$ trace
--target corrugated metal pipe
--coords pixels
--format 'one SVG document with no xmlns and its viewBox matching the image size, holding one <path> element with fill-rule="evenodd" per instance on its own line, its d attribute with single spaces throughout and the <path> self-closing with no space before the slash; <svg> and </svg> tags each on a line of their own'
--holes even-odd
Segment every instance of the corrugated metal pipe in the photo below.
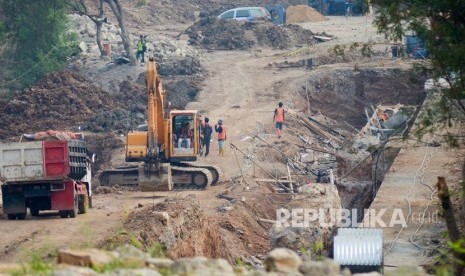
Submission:
<svg viewBox="0 0 465 276">
<path fill-rule="evenodd" d="M 348 267 L 353 272 L 382 271 L 384 258 L 383 245 L 383 229 L 367 228 L 339 228 L 337 236 L 334 237 L 334 248 L 333 246 L 334 261 L 344 267 Z"/>
</svg>

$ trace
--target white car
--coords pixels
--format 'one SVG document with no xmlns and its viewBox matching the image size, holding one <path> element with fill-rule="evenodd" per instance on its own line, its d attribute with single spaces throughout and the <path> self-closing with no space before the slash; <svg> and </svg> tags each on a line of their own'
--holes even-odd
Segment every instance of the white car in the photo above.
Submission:
<svg viewBox="0 0 465 276">
<path fill-rule="evenodd" d="M 217 17 L 220 19 L 230 19 L 239 20 L 252 21 L 267 20 L 271 20 L 271 16 L 270 14 L 265 8 L 261 7 L 239 7 L 241 8 L 237 8 L 229 10 L 224 12 Z"/>
</svg>

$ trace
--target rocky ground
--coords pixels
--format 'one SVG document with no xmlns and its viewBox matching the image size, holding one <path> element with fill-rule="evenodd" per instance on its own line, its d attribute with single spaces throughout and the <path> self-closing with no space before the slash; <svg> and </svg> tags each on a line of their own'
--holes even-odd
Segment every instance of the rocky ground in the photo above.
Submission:
<svg viewBox="0 0 465 276">
<path fill-rule="evenodd" d="M 198 162 L 217 165 L 223 170 L 224 180 L 222 184 L 204 191 L 145 193 L 119 188 L 100 187 L 95 190 L 94 207 L 89 214 L 65 222 L 48 213 L 22 222 L 1 220 L 0 262 L 26 260 L 30 257 L 25 250 L 53 255 L 58 249 L 94 246 L 111 250 L 128 243 L 147 251 L 157 250 L 174 260 L 143 261 L 137 268 L 144 269 L 163 263 L 163 269 L 183 275 L 188 266 L 190 271 L 203 268 L 206 262 L 218 274 L 235 273 L 233 269 L 256 268 L 264 274 L 268 271 L 284 272 L 275 262 L 271 249 L 283 247 L 290 248 L 294 253 L 285 252 L 284 265 L 291 263 L 292 272 L 310 275 L 317 264 L 306 264 L 312 258 L 329 255 L 333 230 L 316 227 L 280 230 L 273 228 L 277 208 L 298 208 L 365 207 L 366 202 L 358 200 L 371 190 L 373 158 L 368 158 L 364 167 L 354 172 L 348 180 L 366 185 L 333 186 L 329 183 L 316 184 L 315 171 L 332 169 L 339 178 L 358 161 L 368 155 L 367 148 L 353 148 L 354 137 L 365 123 L 365 111 L 378 104 L 403 104 L 413 110 L 423 99 L 422 85 L 427 76 L 421 72 L 407 70 L 412 63 L 407 60 L 392 61 L 385 40 L 376 34 L 369 18 L 330 17 L 327 21 L 301 23 L 284 27 L 275 27 L 270 24 L 256 24 L 220 21 L 208 16 L 231 7 L 231 3 L 224 1 L 198 1 L 194 3 L 179 0 L 172 3 L 133 1 L 125 3 L 129 28 L 135 40 L 140 32 L 148 35 L 148 54 L 156 58 L 159 72 L 173 107 L 198 110 L 214 122 L 222 117 L 228 128 L 228 140 L 225 158 L 217 156 L 217 144 L 212 142 L 212 154 Z M 1 140 L 12 140 L 22 133 L 54 128 L 84 131 L 89 142 L 89 151 L 97 153 L 98 161 L 94 166 L 95 172 L 124 164 L 124 134 L 145 121 L 145 100 L 144 66 L 131 66 L 114 62 L 123 52 L 117 37 L 118 28 L 110 21 L 105 27 L 105 36 L 112 45 L 112 55 L 100 59 L 91 25 L 84 17 L 72 16 L 83 44 L 83 53 L 78 59 L 70 62 L 68 71 L 51 74 L 32 88 L 16 92 L 12 99 L 4 99 L 0 108 L 3 120 L 0 135 Z M 284 103 L 287 113 L 283 138 L 278 141 L 272 122 L 273 111 L 280 100 Z M 258 182 L 256 178 L 270 178 L 270 174 L 278 178 L 292 178 L 298 187 L 294 194 L 284 193 L 278 184 Z M 325 263 L 324 274 L 337 275 L 342 272 L 331 263 Z M 321 42 L 313 37 L 317 33 L 333 38 L 328 42 Z M 225 260 L 182 259 L 200 255 Z M 95 271 L 84 269 L 82 273 L 92 275 Z M 261 1 L 251 1 L 246 5 L 259 5 Z M 363 45 L 368 42 L 372 44 L 369 52 Z M 253 158 L 261 167 L 255 166 L 248 159 Z M 66 275 L 67 267 L 56 275 Z M 240 151 L 231 150 L 230 145 L 237 147 Z M 310 258 L 304 252 L 314 254 Z"/>
<path fill-rule="evenodd" d="M 143 251 L 134 246 L 127 245 L 116 248 L 112 251 L 104 251 L 95 249 L 63 250 L 58 252 L 57 265 L 51 265 L 37 261 L 35 266 L 23 265 L 0 265 L 0 273 L 23 273 L 28 274 L 73 275 L 151 275 L 155 276 L 162 275 L 241 275 L 324 275 L 332 276 L 351 275 L 347 269 L 341 270 L 338 264 L 331 260 L 315 261 L 308 260 L 308 255 L 302 257 L 293 251 L 286 248 L 277 248 L 268 253 L 261 267 L 254 270 L 249 270 L 254 263 L 238 260 L 237 265 L 233 267 L 225 260 L 220 258 L 210 259 L 204 257 L 182 258 L 174 260 L 165 257 L 160 252 L 156 251 L 149 253 Z M 386 273 L 384 275 L 416 275 L 420 276 L 427 275 L 421 268 L 409 267 L 401 267 Z M 352 274 L 354 275 L 383 275 L 376 272 L 361 274 Z"/>
</svg>

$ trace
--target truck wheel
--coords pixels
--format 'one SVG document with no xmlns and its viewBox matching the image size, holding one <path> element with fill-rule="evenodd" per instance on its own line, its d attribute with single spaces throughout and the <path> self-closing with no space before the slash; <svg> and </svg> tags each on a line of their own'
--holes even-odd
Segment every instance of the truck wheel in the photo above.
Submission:
<svg viewBox="0 0 465 276">
<path fill-rule="evenodd" d="M 79 214 L 83 214 L 87 213 L 88 207 L 88 199 L 87 195 L 79 195 L 78 198 L 79 196 L 78 206 Z"/>
<path fill-rule="evenodd" d="M 16 215 L 19 221 L 20 220 L 24 220 L 26 217 L 26 212 L 22 213 L 20 213 L 16 214 Z"/>
<path fill-rule="evenodd" d="M 67 218 L 68 217 L 68 213 L 69 212 L 65 211 L 60 210 L 59 212 L 59 216 L 62 218 Z"/>
<path fill-rule="evenodd" d="M 15 220 L 16 218 L 16 214 L 7 214 L 8 221 L 9 220 Z"/>
<path fill-rule="evenodd" d="M 35 208 L 30 208 L 30 212 L 31 216 L 38 216 L 39 214 L 39 209 Z"/>
<path fill-rule="evenodd" d="M 70 211 L 68 211 L 68 213 L 71 218 L 75 218 L 77 215 L 79 211 L 78 204 L 79 201 L 78 198 L 77 194 L 74 198 L 74 209 Z"/>
</svg>

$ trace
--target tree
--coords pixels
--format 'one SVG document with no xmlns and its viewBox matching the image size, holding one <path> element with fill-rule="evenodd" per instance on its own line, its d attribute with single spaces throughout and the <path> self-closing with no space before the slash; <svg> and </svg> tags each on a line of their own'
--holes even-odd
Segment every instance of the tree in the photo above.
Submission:
<svg viewBox="0 0 465 276">
<path fill-rule="evenodd" d="M 429 53 L 429 61 L 428 68 L 432 73 L 434 78 L 444 78 L 447 84 L 438 87 L 436 92 L 440 99 L 434 106 L 424 111 L 425 116 L 421 118 L 421 127 L 418 134 L 435 133 L 437 137 L 442 137 L 447 142 L 454 146 L 465 144 L 463 133 L 447 132 L 448 127 L 455 126 L 455 129 L 461 129 L 465 121 L 465 7 L 465 0 L 432 0 L 428 1 L 408 0 L 369 0 L 376 10 L 374 22 L 377 26 L 380 33 L 384 33 L 388 38 L 398 41 L 408 32 L 412 32 L 425 42 L 426 48 Z M 454 254 L 453 271 L 457 276 L 463 273 L 465 264 L 465 235 L 459 232 L 456 221 L 456 216 L 453 212 L 448 190 L 445 179 L 438 179 L 438 193 L 445 216 L 449 234 L 450 244 Z M 465 181 L 462 189 L 465 194 Z M 465 207 L 465 196 L 463 200 Z"/>
<path fill-rule="evenodd" d="M 5 53 L 5 57 L 10 57 L 3 66 L 7 67 L 8 72 L 2 71 L 4 75 L 2 78 L 9 87 L 21 88 L 34 82 L 49 72 L 62 69 L 70 55 L 77 51 L 76 36 L 67 32 L 67 19 L 66 6 L 63 1 L 37 0 L 25 0 L 21 1 L 5 0 L 0 0 L 0 13 L 4 18 L 2 26 L 2 33 L 8 37 L 8 47 Z M 5 76 L 8 73 L 12 77 Z"/>
<path fill-rule="evenodd" d="M 102 57 L 106 54 L 102 44 L 102 29 L 103 23 L 106 23 L 107 18 L 104 13 L 103 4 L 106 3 L 109 5 L 118 22 L 118 24 L 121 30 L 121 34 L 120 34 L 124 48 L 129 58 L 131 65 L 135 65 L 136 61 L 135 56 L 132 50 L 132 45 L 125 23 L 124 15 L 123 10 L 118 0 L 99 0 L 97 9 L 99 14 L 93 14 L 88 7 L 86 0 L 70 0 L 69 3 L 73 11 L 81 15 L 85 15 L 91 19 L 96 25 L 96 40 Z"/>
<path fill-rule="evenodd" d="M 132 50 L 131 42 L 129 36 L 129 34 L 126 28 L 125 23 L 123 10 L 119 1 L 120 0 L 104 0 L 110 7 L 112 11 L 116 17 L 118 21 L 119 26 L 121 30 L 121 36 L 124 48 L 129 58 L 131 66 L 136 64 L 136 60 L 134 52 Z"/>
<path fill-rule="evenodd" d="M 430 68 L 435 78 L 444 78 L 448 84 L 448 88 L 441 88 L 441 100 L 435 111 L 424 123 L 425 131 L 434 131 L 438 124 L 449 125 L 454 121 L 465 122 L 465 106 L 463 102 L 465 95 L 465 1 L 447 0 L 418 1 L 414 0 L 371 0 L 372 4 L 377 8 L 375 20 L 379 32 L 394 40 L 400 40 L 408 32 L 413 32 L 424 41 L 430 57 Z M 453 142 L 463 141 L 464 137 L 451 134 L 446 138 Z"/>
<path fill-rule="evenodd" d="M 94 22 L 96 26 L 96 41 L 102 58 L 106 53 L 102 43 L 102 31 L 103 23 L 106 23 L 107 19 L 104 13 L 103 6 L 103 0 L 98 0 L 98 14 L 92 14 L 88 8 L 85 0 L 73 0 L 69 2 L 69 4 L 72 10 L 82 16 L 83 15 L 87 16 L 90 20 Z"/>
</svg>

